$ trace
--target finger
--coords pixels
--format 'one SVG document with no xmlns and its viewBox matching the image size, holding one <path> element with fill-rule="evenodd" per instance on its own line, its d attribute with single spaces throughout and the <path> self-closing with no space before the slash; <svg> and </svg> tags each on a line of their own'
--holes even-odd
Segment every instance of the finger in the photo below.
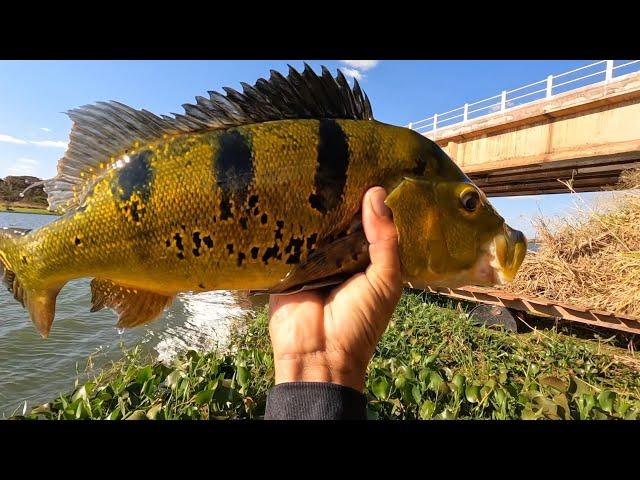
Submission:
<svg viewBox="0 0 640 480">
<path fill-rule="evenodd" d="M 386 193 L 382 187 L 374 187 L 367 192 L 363 201 L 362 215 L 365 234 L 369 243 L 369 253 L 371 264 L 365 273 L 377 292 L 387 298 L 392 298 L 399 295 L 401 290 L 401 269 L 399 257 L 398 238 L 397 230 L 392 218 L 392 213 L 385 203 Z"/>
</svg>

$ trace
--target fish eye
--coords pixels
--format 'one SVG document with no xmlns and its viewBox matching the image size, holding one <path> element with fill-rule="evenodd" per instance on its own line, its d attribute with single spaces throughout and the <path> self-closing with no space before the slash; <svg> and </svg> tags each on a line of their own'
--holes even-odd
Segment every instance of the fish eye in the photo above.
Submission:
<svg viewBox="0 0 640 480">
<path fill-rule="evenodd" d="M 478 192 L 474 190 L 468 190 L 462 194 L 460 198 L 461 203 L 464 209 L 470 212 L 475 212 L 480 202 L 480 198 Z"/>
</svg>

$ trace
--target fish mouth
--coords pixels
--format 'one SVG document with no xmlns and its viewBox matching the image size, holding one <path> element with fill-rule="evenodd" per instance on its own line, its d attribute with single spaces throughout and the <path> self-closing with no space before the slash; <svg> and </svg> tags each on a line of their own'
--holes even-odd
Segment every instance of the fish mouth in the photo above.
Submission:
<svg viewBox="0 0 640 480">
<path fill-rule="evenodd" d="M 523 233 L 504 224 L 503 232 L 498 233 L 490 243 L 490 252 L 493 258 L 490 263 L 494 274 L 494 284 L 501 285 L 511 282 L 515 277 L 526 255 L 527 249 L 527 240 Z"/>
</svg>

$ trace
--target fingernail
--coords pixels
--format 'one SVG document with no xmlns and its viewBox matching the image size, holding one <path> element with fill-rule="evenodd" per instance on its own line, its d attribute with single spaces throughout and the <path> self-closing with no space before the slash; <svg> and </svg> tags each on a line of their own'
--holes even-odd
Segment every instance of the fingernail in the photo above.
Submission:
<svg viewBox="0 0 640 480">
<path fill-rule="evenodd" d="M 384 202 L 386 195 L 386 191 L 381 187 L 376 187 L 370 191 L 369 196 L 369 200 L 372 208 L 375 214 L 379 217 L 391 217 L 391 212 L 387 205 Z"/>
</svg>

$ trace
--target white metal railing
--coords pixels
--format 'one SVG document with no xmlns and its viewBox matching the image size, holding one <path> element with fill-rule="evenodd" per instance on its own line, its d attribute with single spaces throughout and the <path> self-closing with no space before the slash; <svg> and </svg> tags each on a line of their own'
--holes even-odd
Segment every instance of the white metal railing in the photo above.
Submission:
<svg viewBox="0 0 640 480">
<path fill-rule="evenodd" d="M 430 117 L 410 123 L 406 126 L 423 134 L 432 133 L 441 128 L 457 125 L 472 120 L 496 113 L 501 113 L 512 108 L 543 99 L 548 99 L 560 94 L 588 85 L 602 82 L 606 83 L 627 74 L 640 71 L 640 60 L 623 61 L 619 60 L 604 60 L 582 66 L 573 70 L 555 75 L 549 75 L 546 79 L 510 90 L 504 90 L 500 94 L 472 103 L 467 103 L 463 106 L 443 113 L 437 113 Z M 576 72 L 582 72 L 587 74 L 574 78 Z M 523 92 L 517 96 L 511 96 L 517 92 Z M 556 79 L 562 79 L 561 83 L 556 83 Z M 565 88 L 567 84 L 572 86 Z M 537 87 L 532 91 L 528 90 Z"/>
</svg>

